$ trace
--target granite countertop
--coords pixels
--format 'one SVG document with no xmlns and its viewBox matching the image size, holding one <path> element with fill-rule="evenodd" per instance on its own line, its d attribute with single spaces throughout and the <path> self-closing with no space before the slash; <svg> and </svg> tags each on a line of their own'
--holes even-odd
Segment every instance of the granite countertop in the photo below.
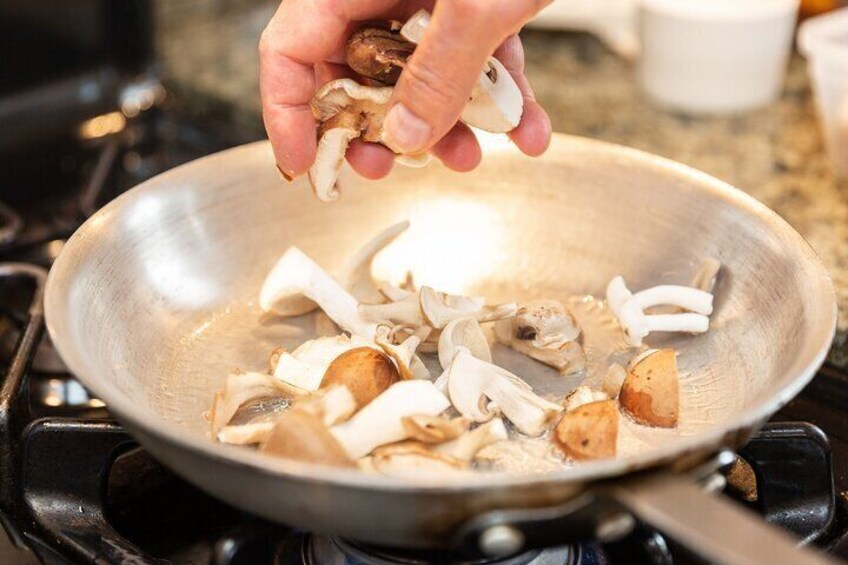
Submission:
<svg viewBox="0 0 848 565">
<path fill-rule="evenodd" d="M 836 286 L 839 304 L 838 334 L 829 360 L 848 368 L 848 183 L 835 181 L 829 169 L 817 123 L 804 61 L 796 56 L 792 59 L 781 100 L 766 108 L 734 118 L 693 118 L 670 114 L 649 106 L 638 89 L 633 66 L 612 54 L 592 36 L 573 33 L 524 31 L 528 75 L 539 100 L 551 116 L 554 130 L 611 141 L 649 151 L 694 166 L 745 190 L 783 216 L 811 243 L 830 271 Z M 191 100 L 191 110 L 202 116 L 225 120 L 256 138 L 263 136 L 258 96 L 257 39 L 276 4 L 253 0 L 250 6 L 226 13 L 200 13 L 196 11 L 176 24 L 173 17 L 163 29 L 159 43 L 166 80 L 176 100 Z"/>
</svg>

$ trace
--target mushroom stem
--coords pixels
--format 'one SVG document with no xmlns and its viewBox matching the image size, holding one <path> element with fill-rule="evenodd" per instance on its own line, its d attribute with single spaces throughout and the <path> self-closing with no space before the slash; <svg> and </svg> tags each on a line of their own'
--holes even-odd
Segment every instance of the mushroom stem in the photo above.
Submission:
<svg viewBox="0 0 848 565">
<path fill-rule="evenodd" d="M 363 245 L 348 261 L 339 273 L 338 280 L 360 303 L 377 304 L 384 302 L 384 298 L 379 289 L 379 284 L 374 281 L 372 274 L 372 267 L 375 256 L 394 241 L 409 228 L 409 221 L 402 221 L 383 230 Z"/>
<path fill-rule="evenodd" d="M 314 302 L 342 329 L 371 341 L 374 337 L 376 324 L 363 320 L 359 313 L 357 300 L 310 258 L 296 247 L 290 247 L 279 260 L 266 279 L 260 293 L 260 305 L 265 312 L 272 311 L 276 302 L 286 300 L 294 296 L 304 296 Z"/>
<path fill-rule="evenodd" d="M 620 275 L 611 280 L 607 287 L 607 304 L 618 320 L 624 331 L 629 345 L 640 346 L 643 338 L 653 331 L 703 333 L 709 329 L 709 315 L 713 310 L 713 295 L 707 292 L 699 289 L 675 285 L 662 285 L 650 288 L 634 294 L 628 290 L 624 280 Z M 694 313 L 657 314 L 646 315 L 644 309 L 660 305 L 671 305 Z"/>
<path fill-rule="evenodd" d="M 659 305 L 671 305 L 703 315 L 711 315 L 713 308 L 713 296 L 709 293 L 699 289 L 676 285 L 660 285 L 635 293 L 631 298 L 642 310 Z"/>
<path fill-rule="evenodd" d="M 648 331 L 704 333 L 709 329 L 709 318 L 703 314 L 683 313 L 679 314 L 655 315 L 645 316 L 645 321 Z"/>
</svg>

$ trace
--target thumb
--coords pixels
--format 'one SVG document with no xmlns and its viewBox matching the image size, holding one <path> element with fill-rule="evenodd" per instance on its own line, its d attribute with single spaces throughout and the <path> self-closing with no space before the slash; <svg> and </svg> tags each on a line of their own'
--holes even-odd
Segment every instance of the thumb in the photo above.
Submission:
<svg viewBox="0 0 848 565">
<path fill-rule="evenodd" d="M 490 0 L 443 0 L 436 3 L 432 17 L 420 43 L 408 61 L 395 87 L 390 109 L 384 123 L 387 142 L 394 149 L 403 153 L 415 153 L 428 149 L 455 125 L 489 56 L 514 28 L 522 22 L 513 22 L 497 11 L 502 2 Z M 516 0 L 505 0 L 510 3 Z"/>
</svg>

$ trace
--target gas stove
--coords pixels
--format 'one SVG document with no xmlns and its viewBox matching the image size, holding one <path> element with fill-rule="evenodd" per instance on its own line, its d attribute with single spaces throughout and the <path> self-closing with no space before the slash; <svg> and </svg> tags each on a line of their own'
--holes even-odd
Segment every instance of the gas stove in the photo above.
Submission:
<svg viewBox="0 0 848 565">
<path fill-rule="evenodd" d="M 0 464 L 0 520 L 14 545 L 44 563 L 206 563 L 355 564 L 482 563 L 547 565 L 581 563 L 696 563 L 697 559 L 657 532 L 639 524 L 629 535 L 524 553 L 507 559 L 489 560 L 478 556 L 378 548 L 273 524 L 230 507 L 193 488 L 157 463 L 111 418 L 106 407 L 70 375 L 43 332 L 40 301 L 47 270 L 74 229 L 98 207 L 147 178 L 180 163 L 231 145 L 236 141 L 197 128 L 165 110 L 151 110 L 124 122 L 118 130 L 98 137 L 53 144 L 30 157 L 18 156 L 14 174 L 5 176 L 0 207 Z M 761 513 L 767 520 L 790 530 L 803 543 L 819 545 L 841 557 L 848 558 L 848 426 L 848 375 L 826 366 L 814 381 L 735 457 L 735 461 L 707 481 L 714 488 Z"/>
</svg>

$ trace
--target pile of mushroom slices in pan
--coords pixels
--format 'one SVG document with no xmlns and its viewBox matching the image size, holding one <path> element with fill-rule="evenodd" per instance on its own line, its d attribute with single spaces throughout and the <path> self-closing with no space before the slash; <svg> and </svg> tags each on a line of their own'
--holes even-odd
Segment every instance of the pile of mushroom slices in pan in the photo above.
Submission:
<svg viewBox="0 0 848 565">
<path fill-rule="evenodd" d="M 584 335 L 567 306 L 556 299 L 490 304 L 483 297 L 449 294 L 427 286 L 417 287 L 410 277 L 398 286 L 371 278 L 373 258 L 409 227 L 406 221 L 382 231 L 354 255 L 339 273 L 328 273 L 296 247 L 288 248 L 264 281 L 258 300 L 264 313 L 280 320 L 319 309 L 336 324 L 340 333 L 308 340 L 291 351 L 273 350 L 266 372 L 235 372 L 227 377 L 224 388 L 217 392 L 208 415 L 213 436 L 218 442 L 253 446 L 270 455 L 417 481 L 443 481 L 472 472 L 521 472 L 522 464 L 502 465 L 514 455 L 545 462 L 548 470 L 581 461 L 615 457 L 620 418 L 625 417 L 640 426 L 675 428 L 678 424 L 680 395 L 675 350 L 646 350 L 641 341 L 652 332 L 706 333 L 714 299 L 711 293 L 720 265 L 708 259 L 689 287 L 668 284 L 631 293 L 622 277 L 615 277 L 607 287 L 606 306 L 616 319 L 614 330 L 633 355 L 627 366 L 612 365 L 597 389 L 583 383 L 564 398 L 538 394 L 523 378 L 492 362 L 491 346 L 496 342 L 553 369 L 551 379 L 585 376 Z"/>
</svg>

